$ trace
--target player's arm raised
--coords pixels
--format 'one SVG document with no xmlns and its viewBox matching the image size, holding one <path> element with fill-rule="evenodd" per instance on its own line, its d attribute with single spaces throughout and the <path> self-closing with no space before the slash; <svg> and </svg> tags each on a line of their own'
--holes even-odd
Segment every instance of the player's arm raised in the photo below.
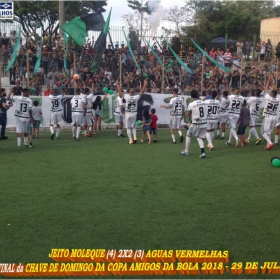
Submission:
<svg viewBox="0 0 280 280">
<path fill-rule="evenodd" d="M 144 81 L 143 87 L 140 93 L 141 96 L 146 90 L 147 84 L 148 84 L 148 80 L 146 78 Z"/>
<path fill-rule="evenodd" d="M 117 91 L 118 91 L 121 96 L 123 93 L 120 87 L 120 84 L 118 80 L 116 80 L 116 85 Z"/>
</svg>

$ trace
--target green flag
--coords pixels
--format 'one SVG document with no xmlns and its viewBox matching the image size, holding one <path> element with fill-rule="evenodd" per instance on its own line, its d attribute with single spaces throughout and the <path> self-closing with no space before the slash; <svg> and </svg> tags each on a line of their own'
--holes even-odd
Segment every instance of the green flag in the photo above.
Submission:
<svg viewBox="0 0 280 280">
<path fill-rule="evenodd" d="M 98 38 L 95 43 L 93 50 L 93 61 L 90 67 L 90 72 L 94 73 L 95 72 L 99 69 L 100 63 L 101 60 L 106 47 L 106 39 L 109 27 L 111 14 L 111 9 L 107 19 L 104 26 L 103 30 L 100 34 Z"/>
<path fill-rule="evenodd" d="M 67 34 L 63 31 L 64 40 L 65 44 L 64 57 L 64 68 L 67 75 L 67 79 L 69 76 L 69 72 L 67 66 L 67 62 L 68 46 L 68 38 Z"/>
<path fill-rule="evenodd" d="M 227 68 L 221 64 L 220 64 L 210 56 L 204 51 L 200 48 L 198 44 L 191 38 L 190 38 L 192 42 L 203 55 L 205 56 L 212 62 L 217 66 L 223 70 L 227 72 L 231 73 L 231 70 Z"/>
<path fill-rule="evenodd" d="M 35 74 L 38 70 L 40 66 L 41 62 L 41 56 L 42 48 L 43 36 L 43 32 L 41 28 L 41 34 L 40 45 L 38 53 L 38 55 L 36 63 L 34 67 L 34 72 Z"/>
<path fill-rule="evenodd" d="M 169 49 L 170 49 L 174 56 L 181 65 L 185 70 L 192 74 L 191 68 L 190 70 L 180 58 L 174 51 L 169 44 L 165 38 L 164 40 L 166 43 Z"/>
<path fill-rule="evenodd" d="M 12 57 L 9 63 L 6 68 L 5 72 L 7 72 L 13 65 L 15 61 L 19 48 L 20 44 L 21 32 L 21 26 L 19 29 L 18 36 L 17 40 L 13 49 L 13 52 Z"/>
<path fill-rule="evenodd" d="M 140 73 L 141 71 L 141 70 L 139 66 L 132 50 L 126 35 L 123 28 L 122 28 L 126 42 L 127 42 L 127 45 L 131 54 L 132 57 L 139 71 Z"/>
</svg>

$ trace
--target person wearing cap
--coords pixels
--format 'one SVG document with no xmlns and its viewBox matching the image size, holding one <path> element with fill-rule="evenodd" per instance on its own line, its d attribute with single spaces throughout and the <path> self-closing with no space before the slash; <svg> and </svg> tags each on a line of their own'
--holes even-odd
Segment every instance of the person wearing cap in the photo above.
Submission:
<svg viewBox="0 0 280 280">
<path fill-rule="evenodd" d="M 0 95 L 0 116 L 1 134 L 1 139 L 4 140 L 8 138 L 8 137 L 5 136 L 5 132 L 7 120 L 7 110 L 13 105 L 11 102 L 7 103 L 6 98 L 6 92 L 4 88 L 1 88 Z M 10 92 L 7 98 L 9 99 L 11 94 L 11 92 Z"/>
</svg>

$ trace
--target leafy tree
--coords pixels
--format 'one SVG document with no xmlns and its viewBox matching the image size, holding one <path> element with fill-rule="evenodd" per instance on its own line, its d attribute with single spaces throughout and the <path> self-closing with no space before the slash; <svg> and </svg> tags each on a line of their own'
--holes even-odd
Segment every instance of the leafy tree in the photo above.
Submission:
<svg viewBox="0 0 280 280">
<path fill-rule="evenodd" d="M 274 6 L 273 12 L 274 12 L 276 17 L 280 17 L 280 6 L 276 6 L 275 8 Z"/>
<path fill-rule="evenodd" d="M 130 28 L 128 36 L 130 45 L 132 49 L 132 50 L 136 50 L 140 43 L 138 37 L 138 36 L 135 30 L 131 29 Z"/>
</svg>

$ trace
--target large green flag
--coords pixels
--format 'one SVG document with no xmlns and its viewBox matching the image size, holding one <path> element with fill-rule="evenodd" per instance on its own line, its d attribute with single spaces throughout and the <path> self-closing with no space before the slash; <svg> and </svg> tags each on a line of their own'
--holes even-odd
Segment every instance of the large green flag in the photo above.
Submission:
<svg viewBox="0 0 280 280">
<path fill-rule="evenodd" d="M 40 45 L 38 53 L 38 55 L 36 63 L 34 67 L 34 72 L 35 74 L 38 70 L 40 66 L 41 62 L 42 47 L 43 37 L 43 32 L 41 29 L 41 34 Z"/>
<path fill-rule="evenodd" d="M 19 29 L 18 36 L 17 40 L 14 46 L 12 57 L 9 63 L 6 68 L 5 72 L 7 72 L 13 65 L 15 61 L 19 48 L 20 44 L 21 32 L 21 26 Z"/>
<path fill-rule="evenodd" d="M 88 32 L 89 30 L 94 31 L 100 31 L 103 29 L 104 25 L 104 19 L 101 13 L 93 13 L 91 14 L 86 14 L 75 18 L 69 22 L 64 24 L 59 27 L 64 31 L 80 46 L 82 46 L 85 41 L 85 38 L 88 37 Z"/>
<path fill-rule="evenodd" d="M 98 38 L 95 43 L 93 50 L 93 61 L 90 67 L 90 72 L 94 73 L 95 72 L 99 69 L 100 63 L 101 60 L 106 47 L 106 39 L 109 27 L 111 14 L 111 9 L 108 17 L 105 23 L 103 30 L 100 34 Z"/>
<path fill-rule="evenodd" d="M 141 70 L 139 66 L 132 50 L 126 35 L 124 31 L 124 28 L 122 28 L 126 42 L 127 42 L 127 45 L 131 54 L 132 57 L 135 63 L 135 64 L 137 67 L 140 73 L 141 71 Z"/>
<path fill-rule="evenodd" d="M 197 47 L 197 50 L 198 48 L 200 52 L 205 56 L 212 62 L 217 66 L 223 70 L 227 72 L 231 73 L 231 70 L 227 68 L 221 64 L 220 64 L 210 56 L 204 51 L 200 48 L 198 44 L 191 38 L 192 43 Z"/>
<path fill-rule="evenodd" d="M 169 44 L 165 38 L 164 40 L 168 47 L 170 49 L 174 56 L 181 65 L 185 70 L 192 74 L 191 68 L 190 70 L 186 65 L 174 51 Z"/>
<path fill-rule="evenodd" d="M 65 44 L 64 57 L 64 68 L 67 75 L 67 79 L 69 76 L 69 72 L 67 66 L 68 66 L 67 63 L 68 46 L 68 38 L 67 34 L 63 31 L 64 40 Z"/>
</svg>

